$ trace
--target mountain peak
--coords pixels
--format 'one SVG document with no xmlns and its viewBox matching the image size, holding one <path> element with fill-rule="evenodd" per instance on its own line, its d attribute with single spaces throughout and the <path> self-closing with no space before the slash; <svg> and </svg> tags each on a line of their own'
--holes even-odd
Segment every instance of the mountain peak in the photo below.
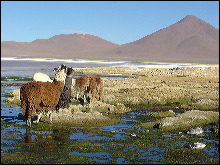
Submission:
<svg viewBox="0 0 220 165">
<path fill-rule="evenodd" d="M 190 19 L 200 19 L 193 15 L 188 15 L 184 18 L 182 19 L 187 19 L 185 18 Z"/>
<path fill-rule="evenodd" d="M 187 16 L 179 21 L 178 22 L 178 23 L 189 22 L 193 22 L 191 23 L 196 22 L 205 22 L 195 16 L 191 15 L 187 15 Z"/>
<path fill-rule="evenodd" d="M 178 23 L 193 24 L 195 25 L 196 24 L 200 26 L 212 27 L 213 29 L 213 26 L 199 18 L 198 18 L 195 16 L 191 15 L 187 15 L 186 17 L 177 22 Z M 216 29 L 215 26 L 214 28 Z"/>
</svg>

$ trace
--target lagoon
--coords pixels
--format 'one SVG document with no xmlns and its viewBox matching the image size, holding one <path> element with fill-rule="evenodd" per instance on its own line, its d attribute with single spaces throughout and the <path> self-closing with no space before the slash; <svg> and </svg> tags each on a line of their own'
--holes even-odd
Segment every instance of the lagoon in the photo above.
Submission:
<svg viewBox="0 0 220 165">
<path fill-rule="evenodd" d="M 19 87 L 22 84 L 8 84 L 9 81 L 23 82 L 23 78 L 31 78 L 35 72 L 42 72 L 47 74 L 53 76 L 52 68 L 59 66 L 62 62 L 68 66 L 76 66 L 76 68 L 86 68 L 103 66 L 114 67 L 122 67 L 129 66 L 133 69 L 141 69 L 152 66 L 165 67 L 189 66 L 192 64 L 150 64 L 122 62 L 117 63 L 81 62 L 65 63 L 65 61 L 59 61 L 47 62 L 47 60 L 39 61 L 7 60 L 1 60 L 3 65 L 1 69 L 2 74 L 2 78 L 1 109 L 2 113 L 1 120 L 1 152 L 1 163 L 40 163 L 44 164 L 49 163 L 67 163 L 90 164 L 98 163 L 117 164 L 136 164 L 145 163 L 154 164 L 158 163 L 169 164 L 182 163 L 201 164 L 206 163 L 215 164 L 219 164 L 219 138 L 217 134 L 212 134 L 210 130 L 210 126 L 204 127 L 204 133 L 199 135 L 190 135 L 180 131 L 162 132 L 155 128 L 147 130 L 138 126 L 141 123 L 146 121 L 145 115 L 150 112 L 154 112 L 154 109 L 148 110 L 139 108 L 127 113 L 110 116 L 119 120 L 119 123 L 107 126 L 93 127 L 60 126 L 60 127 L 41 122 L 37 125 L 30 128 L 23 126 L 25 122 L 17 117 L 21 111 L 20 105 L 8 104 L 6 101 L 9 92 Z M 204 149 L 197 150 L 188 149 L 186 146 L 195 142 L 199 142 L 207 144 Z"/>
</svg>

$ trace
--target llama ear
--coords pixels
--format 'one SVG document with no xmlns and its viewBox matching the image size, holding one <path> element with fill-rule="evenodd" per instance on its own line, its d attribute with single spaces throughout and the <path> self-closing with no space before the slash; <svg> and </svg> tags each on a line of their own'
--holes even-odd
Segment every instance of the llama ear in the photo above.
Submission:
<svg viewBox="0 0 220 165">
<path fill-rule="evenodd" d="M 54 68 L 53 70 L 55 73 L 58 69 L 59 68 Z"/>
<path fill-rule="evenodd" d="M 66 67 L 63 63 L 61 66 L 61 69 L 63 69 L 67 70 L 67 65 Z"/>
</svg>

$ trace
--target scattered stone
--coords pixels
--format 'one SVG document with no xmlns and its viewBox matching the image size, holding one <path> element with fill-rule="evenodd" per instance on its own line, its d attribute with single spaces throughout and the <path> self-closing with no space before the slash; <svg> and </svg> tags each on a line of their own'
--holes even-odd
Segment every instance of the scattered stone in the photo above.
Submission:
<svg viewBox="0 0 220 165">
<path fill-rule="evenodd" d="M 136 137 L 138 135 L 134 134 L 130 134 L 130 136 Z"/>
<path fill-rule="evenodd" d="M 214 124 L 214 126 L 213 124 L 209 130 L 211 131 L 211 133 L 216 134 L 218 135 L 219 131 L 219 124 Z"/>
<path fill-rule="evenodd" d="M 198 128 L 191 128 L 188 132 L 187 130 L 187 134 L 197 134 L 195 135 L 202 134 L 203 133 L 203 129 L 200 127 L 196 127 Z"/>
<path fill-rule="evenodd" d="M 206 147 L 206 144 L 201 143 L 197 142 L 198 143 L 195 143 L 191 145 L 188 146 L 189 149 L 202 149 Z"/>
</svg>

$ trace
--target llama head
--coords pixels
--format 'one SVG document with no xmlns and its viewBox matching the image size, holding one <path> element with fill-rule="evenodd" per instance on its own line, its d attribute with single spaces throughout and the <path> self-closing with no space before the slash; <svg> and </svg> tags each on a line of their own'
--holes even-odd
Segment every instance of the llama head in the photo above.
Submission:
<svg viewBox="0 0 220 165">
<path fill-rule="evenodd" d="M 68 67 L 67 70 L 67 77 L 72 77 L 74 75 L 74 71 L 72 67 Z"/>
<path fill-rule="evenodd" d="M 64 82 L 65 84 L 65 78 L 66 80 L 67 73 L 66 69 L 61 69 L 63 70 L 58 70 L 56 74 L 55 73 L 55 77 L 54 80 Z"/>
<path fill-rule="evenodd" d="M 63 69 L 65 69 L 67 72 L 67 67 L 63 64 L 62 64 L 56 68 L 55 67 L 53 71 L 56 72 L 58 72 L 62 70 Z"/>
</svg>

